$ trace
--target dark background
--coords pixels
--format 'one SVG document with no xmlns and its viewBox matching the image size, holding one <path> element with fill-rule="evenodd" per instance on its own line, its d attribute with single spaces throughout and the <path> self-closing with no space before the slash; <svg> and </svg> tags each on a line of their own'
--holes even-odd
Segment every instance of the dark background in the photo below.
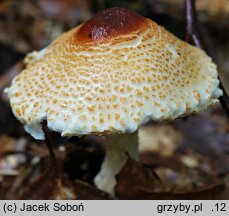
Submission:
<svg viewBox="0 0 229 216">
<path fill-rule="evenodd" d="M 183 0 L 137 0 L 133 1 L 121 0 L 113 1 L 95 0 L 0 0 L 0 120 L 0 198 L 17 198 L 18 191 L 25 191 L 25 185 L 31 185 L 36 176 L 43 175 L 44 165 L 48 159 L 46 146 L 33 140 L 24 132 L 22 125 L 16 120 L 12 114 L 7 100 L 2 92 L 4 88 L 9 85 L 12 79 L 23 67 L 22 60 L 27 53 L 34 50 L 39 50 L 49 44 L 52 40 L 63 32 L 85 21 L 101 10 L 108 7 L 119 6 L 128 8 L 154 20 L 165 27 L 179 37 L 185 39 L 185 12 Z M 152 183 L 153 187 L 148 188 L 148 183 L 153 179 L 137 180 L 142 183 L 145 193 L 139 195 L 138 191 L 131 197 L 123 197 L 124 191 L 119 191 L 119 198 L 137 198 L 142 199 L 155 198 L 155 192 L 184 193 L 196 192 L 200 187 L 204 193 L 190 198 L 220 198 L 229 199 L 228 189 L 229 153 L 229 124 L 224 112 L 220 106 L 216 106 L 205 113 L 176 121 L 172 123 L 161 124 L 151 123 L 142 129 L 141 142 L 155 143 L 160 141 L 162 147 L 151 150 L 141 150 L 141 162 L 156 170 L 164 184 Z M 72 181 L 66 183 L 80 194 L 84 194 L 84 198 L 108 198 L 94 189 L 92 179 L 98 170 L 104 155 L 103 139 L 94 137 L 83 139 L 76 138 L 68 140 L 60 138 L 58 134 L 52 133 L 53 138 L 57 146 L 67 146 L 64 155 L 59 151 L 64 174 Z M 217 64 L 221 79 L 229 92 L 229 63 L 228 59 L 229 49 L 229 0 L 197 0 L 198 26 L 209 53 Z M 47 197 L 30 188 L 30 192 L 26 194 L 23 198 L 53 198 L 60 189 L 56 190 L 54 180 L 59 178 L 56 173 L 47 184 L 47 177 L 41 181 L 47 186 L 51 182 L 54 186 L 49 188 L 51 195 Z M 37 163 L 35 168 L 31 165 L 33 158 L 37 158 L 43 162 Z M 222 185 L 227 186 L 223 193 L 218 193 Z M 166 196 L 160 194 L 163 199 L 180 197 Z M 141 171 L 137 170 L 136 175 L 141 176 Z M 122 173 L 123 179 L 127 178 L 126 173 Z M 78 180 L 90 186 L 81 185 Z M 126 182 L 120 181 L 120 187 Z M 18 157 L 18 152 L 24 153 Z M 96 195 L 90 197 L 90 193 Z M 82 164 L 88 165 L 83 168 Z"/>
</svg>

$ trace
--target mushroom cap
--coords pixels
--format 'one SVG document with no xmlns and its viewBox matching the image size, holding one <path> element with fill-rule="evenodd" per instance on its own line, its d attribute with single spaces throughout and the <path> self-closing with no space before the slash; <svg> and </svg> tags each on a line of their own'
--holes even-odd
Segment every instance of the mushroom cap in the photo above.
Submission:
<svg viewBox="0 0 229 216">
<path fill-rule="evenodd" d="M 199 113 L 218 102 L 218 98 L 222 93 L 218 86 L 219 82 L 216 66 L 204 51 L 181 40 L 151 20 L 123 8 L 111 8 L 103 11 L 83 24 L 61 35 L 46 48 L 38 52 L 29 53 L 25 59 L 26 68 L 15 77 L 10 88 L 6 89 L 14 114 L 25 126 L 26 131 L 38 139 L 44 139 L 41 122 L 47 119 L 47 125 L 51 130 L 60 132 L 62 136 L 69 136 L 93 134 L 103 135 L 115 133 L 133 132 L 141 125 L 151 120 L 159 121 L 170 120 L 193 113 Z"/>
</svg>

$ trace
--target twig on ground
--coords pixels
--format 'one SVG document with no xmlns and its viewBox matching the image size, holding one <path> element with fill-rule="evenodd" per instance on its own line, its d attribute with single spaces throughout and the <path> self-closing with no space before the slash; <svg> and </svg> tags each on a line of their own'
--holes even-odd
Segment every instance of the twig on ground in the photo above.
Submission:
<svg viewBox="0 0 229 216">
<path fill-rule="evenodd" d="M 198 29 L 197 24 L 196 13 L 195 4 L 195 0 L 186 0 L 186 41 L 193 44 L 197 47 L 202 48 L 200 49 L 206 50 L 205 44 L 204 43 L 201 37 L 201 35 Z M 219 99 L 220 102 L 222 107 L 226 113 L 229 118 L 229 98 L 221 81 L 220 77 L 219 76 L 220 85 L 219 85 L 223 92 L 223 94 Z"/>
</svg>

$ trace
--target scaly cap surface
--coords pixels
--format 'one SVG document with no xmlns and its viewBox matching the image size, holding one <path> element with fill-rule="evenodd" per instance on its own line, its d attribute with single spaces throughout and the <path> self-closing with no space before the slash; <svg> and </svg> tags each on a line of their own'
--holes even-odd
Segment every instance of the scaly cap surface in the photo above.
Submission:
<svg viewBox="0 0 229 216">
<path fill-rule="evenodd" d="M 112 8 L 103 11 L 85 23 L 60 36 L 46 48 L 38 52 L 29 53 L 25 60 L 26 68 L 14 79 L 10 88 L 6 89 L 15 116 L 25 125 L 25 129 L 33 136 L 38 139 L 44 139 L 44 134 L 41 128 L 41 121 L 46 120 L 50 129 L 59 132 L 64 136 L 133 132 L 141 125 L 152 119 L 157 121 L 166 120 L 172 120 L 178 117 L 203 111 L 208 107 L 218 102 L 218 98 L 222 93 L 218 86 L 217 70 L 215 65 L 205 52 L 182 41 L 154 22 L 148 19 L 122 8 Z"/>
</svg>

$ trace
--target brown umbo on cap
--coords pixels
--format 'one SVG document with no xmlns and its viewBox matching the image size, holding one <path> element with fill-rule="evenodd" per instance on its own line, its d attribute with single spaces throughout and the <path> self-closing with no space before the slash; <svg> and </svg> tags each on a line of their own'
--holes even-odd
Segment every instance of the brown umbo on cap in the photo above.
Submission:
<svg viewBox="0 0 229 216">
<path fill-rule="evenodd" d="M 111 8 L 105 10 L 81 25 L 61 35 L 46 48 L 38 52 L 31 52 L 25 59 L 26 67 L 13 81 L 11 87 L 5 90 L 8 94 L 14 115 L 25 125 L 25 129 L 33 136 L 38 139 L 44 139 L 44 134 L 41 128 L 41 122 L 47 119 L 48 126 L 51 130 L 60 132 L 64 136 L 70 136 L 92 134 L 107 134 L 133 132 L 141 125 L 151 120 L 170 120 L 193 113 L 201 112 L 211 105 L 215 104 L 222 93 L 218 86 L 219 82 L 216 66 L 205 52 L 182 41 L 151 20 L 122 8 Z"/>
<path fill-rule="evenodd" d="M 112 8 L 104 10 L 99 13 L 94 17 L 83 24 L 76 33 L 75 36 L 80 43 L 85 42 L 97 42 L 101 43 L 103 41 L 107 41 L 115 37 L 124 35 L 130 33 L 134 31 L 138 31 L 146 25 L 147 19 L 133 12 L 127 10 L 123 8 L 117 8 Z"/>
</svg>

